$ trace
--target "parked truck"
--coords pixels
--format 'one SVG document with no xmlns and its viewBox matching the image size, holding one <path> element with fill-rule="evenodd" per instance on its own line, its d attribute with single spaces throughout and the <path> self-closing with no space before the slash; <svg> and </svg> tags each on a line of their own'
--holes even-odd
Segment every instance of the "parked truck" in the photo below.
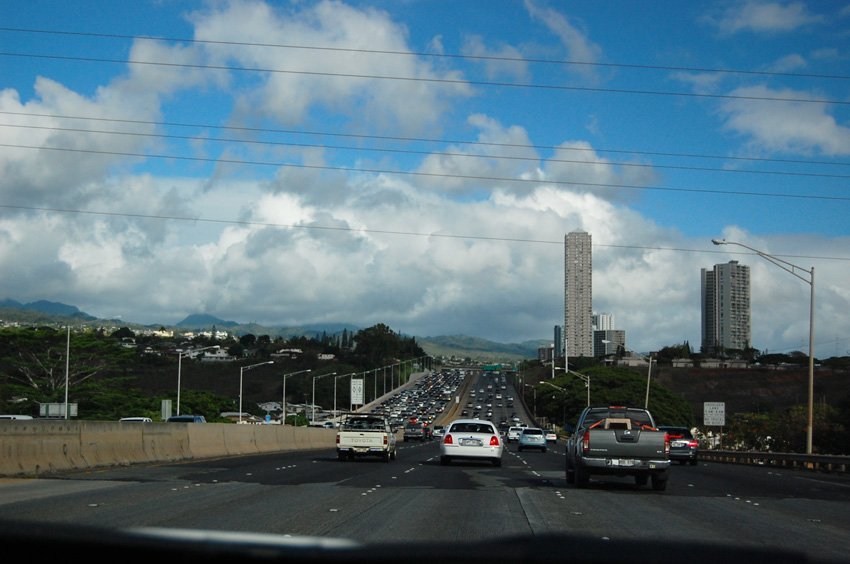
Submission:
<svg viewBox="0 0 850 564">
<path fill-rule="evenodd" d="M 651 480 L 652 490 L 661 491 L 666 489 L 670 464 L 669 453 L 669 439 L 666 432 L 658 430 L 650 413 L 645 409 L 620 406 L 586 407 L 579 417 L 574 434 L 569 438 L 566 448 L 566 479 L 569 484 L 574 484 L 578 487 L 586 487 L 591 475 L 633 476 L 637 486 L 644 486 Z"/>
<path fill-rule="evenodd" d="M 374 456 L 382 458 L 386 462 L 396 459 L 396 438 L 386 417 L 381 415 L 352 413 L 342 415 L 339 428 L 336 437 L 336 449 L 338 460 L 342 461 L 349 460 L 364 456 Z"/>
</svg>

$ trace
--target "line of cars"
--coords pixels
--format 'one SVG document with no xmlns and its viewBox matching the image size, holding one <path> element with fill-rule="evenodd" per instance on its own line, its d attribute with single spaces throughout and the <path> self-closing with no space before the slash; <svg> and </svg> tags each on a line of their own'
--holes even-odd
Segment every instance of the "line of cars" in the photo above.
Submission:
<svg viewBox="0 0 850 564">
<path fill-rule="evenodd" d="M 453 459 L 490 461 L 494 466 L 501 466 L 502 456 L 507 444 L 514 441 L 518 442 L 518 451 L 529 449 L 536 449 L 546 453 L 550 443 L 557 441 L 557 435 L 536 427 L 524 427 L 514 426 L 503 436 L 495 424 L 489 420 L 475 419 L 457 419 L 441 430 L 442 438 L 440 442 L 440 463 L 447 466 Z"/>
</svg>

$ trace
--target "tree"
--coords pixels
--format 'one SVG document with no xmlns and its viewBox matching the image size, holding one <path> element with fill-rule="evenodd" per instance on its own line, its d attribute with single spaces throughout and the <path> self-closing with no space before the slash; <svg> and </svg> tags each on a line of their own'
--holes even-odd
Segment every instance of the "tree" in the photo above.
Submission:
<svg viewBox="0 0 850 564">
<path fill-rule="evenodd" d="M 67 380 L 70 386 L 75 387 L 96 375 L 123 371 L 135 356 L 133 351 L 121 347 L 114 339 L 98 337 L 95 333 L 71 332 L 69 348 L 67 333 L 43 328 L 34 328 L 0 330 L 0 369 L 12 382 L 29 389 L 33 395 L 43 401 L 57 400 L 65 386 L 67 361 Z M 70 348 L 70 357 L 65 353 Z"/>
<path fill-rule="evenodd" d="M 372 327 L 361 330 L 352 338 L 356 346 L 355 351 L 357 362 L 363 366 L 381 366 L 387 359 L 399 357 L 401 348 L 401 344 L 397 335 L 386 324 L 378 324 Z"/>
<path fill-rule="evenodd" d="M 580 373 L 590 378 L 591 405 L 619 405 L 642 407 L 645 401 L 646 385 L 646 377 L 627 368 L 595 366 L 581 370 Z M 546 384 L 537 384 L 537 416 L 544 416 L 556 421 L 575 422 L 586 405 L 587 391 L 584 381 L 575 375 L 561 373 L 553 380 L 548 378 L 542 368 L 537 381 L 548 381 L 566 391 L 561 392 Z M 649 409 L 657 424 L 664 424 L 694 426 L 695 418 L 689 403 L 663 386 L 651 381 Z"/>
</svg>

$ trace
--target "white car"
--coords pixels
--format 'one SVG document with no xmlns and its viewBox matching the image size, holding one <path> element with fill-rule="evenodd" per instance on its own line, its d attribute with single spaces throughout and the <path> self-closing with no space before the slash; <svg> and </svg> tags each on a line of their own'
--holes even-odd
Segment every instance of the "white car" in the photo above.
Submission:
<svg viewBox="0 0 850 564">
<path fill-rule="evenodd" d="M 510 426 L 507 432 L 506 437 L 507 442 L 517 441 L 523 428 L 518 426 Z"/>
<path fill-rule="evenodd" d="M 488 460 L 495 466 L 501 466 L 504 445 L 496 426 L 490 421 L 475 419 L 459 419 L 452 422 L 446 429 L 440 444 L 440 463 L 445 466 L 455 459 L 482 460 Z"/>
</svg>

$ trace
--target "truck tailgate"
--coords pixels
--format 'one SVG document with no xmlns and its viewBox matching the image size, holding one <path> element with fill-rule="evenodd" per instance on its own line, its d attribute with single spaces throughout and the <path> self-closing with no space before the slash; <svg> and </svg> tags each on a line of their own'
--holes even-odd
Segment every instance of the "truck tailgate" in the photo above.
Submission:
<svg viewBox="0 0 850 564">
<path fill-rule="evenodd" d="M 588 456 L 645 459 L 663 457 L 665 452 L 665 435 L 664 431 L 634 430 L 592 429 L 588 431 L 590 435 Z"/>
</svg>

